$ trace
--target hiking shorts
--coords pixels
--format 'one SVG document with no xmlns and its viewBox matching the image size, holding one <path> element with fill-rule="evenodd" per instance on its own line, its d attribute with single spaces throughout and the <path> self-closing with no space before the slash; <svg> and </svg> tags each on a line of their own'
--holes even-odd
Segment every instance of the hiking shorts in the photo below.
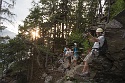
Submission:
<svg viewBox="0 0 125 83">
<path fill-rule="evenodd" d="M 85 57 L 83 61 L 86 61 L 87 63 L 91 63 L 94 58 L 99 55 L 99 53 L 97 49 L 92 49 L 86 57 Z"/>
<path fill-rule="evenodd" d="M 78 56 L 80 56 L 76 53 L 74 53 L 73 60 L 78 60 Z"/>
<path fill-rule="evenodd" d="M 77 56 L 73 56 L 73 60 L 78 60 L 78 57 Z"/>
</svg>

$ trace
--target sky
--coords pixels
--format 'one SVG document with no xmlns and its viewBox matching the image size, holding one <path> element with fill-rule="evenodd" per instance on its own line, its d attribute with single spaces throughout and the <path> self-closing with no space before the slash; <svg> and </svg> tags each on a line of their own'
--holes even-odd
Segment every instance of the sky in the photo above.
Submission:
<svg viewBox="0 0 125 83">
<path fill-rule="evenodd" d="M 8 22 L 4 23 L 7 27 L 7 31 L 8 30 L 17 34 L 18 32 L 18 26 L 19 24 L 23 24 L 23 22 L 22 22 L 27 16 L 30 12 L 29 13 L 29 9 L 32 7 L 31 3 L 33 0 L 16 0 L 16 3 L 14 9 L 12 9 L 12 11 L 15 15 L 16 14 L 13 21 L 14 23 L 15 24 L 6 23 Z M 39 0 L 35 0 L 33 1 L 37 2 Z M 11 0 L 7 0 L 5 1 L 9 1 Z"/>
</svg>

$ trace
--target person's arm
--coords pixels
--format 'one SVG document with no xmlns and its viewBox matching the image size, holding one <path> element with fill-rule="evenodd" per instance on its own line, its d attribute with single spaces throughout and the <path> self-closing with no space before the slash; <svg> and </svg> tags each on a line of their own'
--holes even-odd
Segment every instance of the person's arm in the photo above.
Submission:
<svg viewBox="0 0 125 83">
<path fill-rule="evenodd" d="M 92 42 L 98 42 L 100 40 L 98 38 L 94 37 L 89 33 L 88 34 L 89 40 Z"/>
</svg>

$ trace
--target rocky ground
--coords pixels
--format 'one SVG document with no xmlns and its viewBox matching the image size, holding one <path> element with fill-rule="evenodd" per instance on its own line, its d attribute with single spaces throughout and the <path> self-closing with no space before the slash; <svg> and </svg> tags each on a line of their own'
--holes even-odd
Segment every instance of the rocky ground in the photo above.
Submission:
<svg viewBox="0 0 125 83">
<path fill-rule="evenodd" d="M 125 71 L 124 68 L 125 65 L 123 64 L 125 64 L 124 61 L 116 61 L 114 60 L 113 62 L 113 60 L 109 62 L 109 60 L 108 62 L 106 58 L 105 60 L 102 56 L 100 59 L 99 57 L 97 61 L 101 62 L 98 64 L 90 64 L 91 72 L 90 71 L 90 76 L 88 77 L 83 77 L 77 74 L 80 73 L 81 73 L 83 66 L 83 64 L 80 64 L 76 66 L 71 68 L 71 69 L 66 71 L 64 76 L 62 77 L 57 81 L 55 82 L 58 83 L 119 83 L 117 82 L 121 83 L 125 83 L 124 74 L 123 72 Z M 102 60 L 102 62 L 100 61 L 98 60 Z M 109 58 L 113 59 L 110 57 L 109 57 Z M 108 69 L 105 69 L 106 68 Z"/>
</svg>

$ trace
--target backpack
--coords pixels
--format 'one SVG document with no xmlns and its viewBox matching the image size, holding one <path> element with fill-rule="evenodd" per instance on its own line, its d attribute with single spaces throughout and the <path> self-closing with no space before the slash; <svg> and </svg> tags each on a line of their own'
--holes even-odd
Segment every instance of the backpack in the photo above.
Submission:
<svg viewBox="0 0 125 83">
<path fill-rule="evenodd" d="M 99 55 L 103 55 L 103 57 L 106 53 L 108 49 L 107 39 L 105 37 L 104 43 L 101 48 L 100 46 L 99 49 Z"/>
</svg>

